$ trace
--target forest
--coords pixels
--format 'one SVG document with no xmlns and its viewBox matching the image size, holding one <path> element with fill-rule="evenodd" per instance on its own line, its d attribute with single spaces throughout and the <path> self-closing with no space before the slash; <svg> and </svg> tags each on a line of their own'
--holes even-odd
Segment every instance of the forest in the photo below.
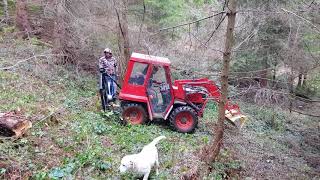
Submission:
<svg viewBox="0 0 320 180">
<path fill-rule="evenodd" d="M 155 138 L 165 136 L 156 146 L 159 157 L 159 165 L 154 164 L 148 179 L 218 180 L 223 179 L 320 179 L 320 0 L 101 0 L 1 0 L 0 5 L 0 179 L 18 180 L 23 179 L 142 179 L 143 175 L 133 172 L 120 173 L 119 168 L 125 155 L 138 153 Z M 99 62 L 110 50 L 117 64 L 117 81 L 119 85 L 112 108 L 103 109 L 101 92 Z M 162 114 L 156 113 L 151 104 L 152 96 L 148 90 L 156 63 L 161 64 L 165 70 L 170 102 Z M 141 57 L 144 53 L 150 65 L 145 73 L 145 89 L 131 88 L 129 77 L 136 57 Z M 126 109 L 143 109 L 144 120 L 136 124 L 126 119 Z M 227 112 L 232 112 L 228 107 L 241 110 L 241 127 L 227 116 Z M 144 93 L 146 104 L 134 101 L 135 94 L 124 96 L 130 90 L 134 93 Z M 195 104 L 187 97 L 195 92 L 203 94 L 198 96 L 203 104 Z M 193 130 L 183 129 L 191 117 Z M 209 91 L 207 87 L 218 88 L 217 92 Z M 165 100 L 160 86 L 160 92 L 163 105 Z M 203 87 L 190 87 L 202 82 Z M 179 113 L 183 115 L 191 113 L 181 119 Z"/>
</svg>

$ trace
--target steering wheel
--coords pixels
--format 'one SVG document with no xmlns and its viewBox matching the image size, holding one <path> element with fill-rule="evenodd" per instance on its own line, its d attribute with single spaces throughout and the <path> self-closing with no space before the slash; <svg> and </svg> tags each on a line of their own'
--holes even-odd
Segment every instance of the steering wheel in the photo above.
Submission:
<svg viewBox="0 0 320 180">
<path fill-rule="evenodd" d="M 160 89 L 160 92 L 167 92 L 171 89 L 170 88 L 169 84 L 168 84 L 164 82 L 159 85 Z"/>
</svg>

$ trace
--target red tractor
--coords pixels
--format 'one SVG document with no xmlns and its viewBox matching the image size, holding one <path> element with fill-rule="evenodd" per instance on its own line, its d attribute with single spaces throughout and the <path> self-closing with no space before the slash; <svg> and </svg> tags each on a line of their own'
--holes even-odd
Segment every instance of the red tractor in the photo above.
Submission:
<svg viewBox="0 0 320 180">
<path fill-rule="evenodd" d="M 128 123 L 133 124 L 142 124 L 148 120 L 158 119 L 169 120 L 171 125 L 176 131 L 186 133 L 194 131 L 198 123 L 198 116 L 202 117 L 206 105 L 209 100 L 219 101 L 220 95 L 219 89 L 214 82 L 206 78 L 187 80 L 172 80 L 170 72 L 170 60 L 166 58 L 142 54 L 137 53 L 133 53 L 128 63 L 127 71 L 125 75 L 122 88 L 119 94 L 119 99 L 121 103 L 123 120 Z M 232 123 L 241 127 L 245 121 L 246 117 L 241 113 L 238 105 L 232 104 L 228 101 L 226 108 L 226 118 Z"/>
</svg>

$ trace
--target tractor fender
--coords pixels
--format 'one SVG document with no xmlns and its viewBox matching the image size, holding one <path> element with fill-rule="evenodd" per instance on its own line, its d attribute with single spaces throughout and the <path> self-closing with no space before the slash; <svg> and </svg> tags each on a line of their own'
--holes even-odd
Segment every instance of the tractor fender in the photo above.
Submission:
<svg viewBox="0 0 320 180">
<path fill-rule="evenodd" d="M 173 109 L 174 108 L 185 105 L 187 105 L 187 103 L 183 101 L 179 100 L 174 100 L 173 105 L 172 104 L 164 117 L 165 120 L 167 120 Z"/>
<path fill-rule="evenodd" d="M 178 104 L 181 105 L 187 105 L 187 103 L 183 101 L 178 100 L 174 100 L 174 105 Z"/>
<path fill-rule="evenodd" d="M 169 109 L 164 118 L 166 121 L 168 119 L 169 115 L 170 115 L 172 110 L 174 106 L 172 104 Z"/>
</svg>

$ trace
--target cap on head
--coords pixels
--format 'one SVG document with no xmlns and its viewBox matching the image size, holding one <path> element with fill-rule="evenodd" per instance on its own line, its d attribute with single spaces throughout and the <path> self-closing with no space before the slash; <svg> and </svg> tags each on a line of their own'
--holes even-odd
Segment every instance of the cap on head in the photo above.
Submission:
<svg viewBox="0 0 320 180">
<path fill-rule="evenodd" d="M 157 71 L 159 70 L 159 66 L 154 66 L 154 69 L 152 70 Z"/>
<path fill-rule="evenodd" d="M 112 53 L 111 49 L 107 48 L 105 48 L 104 51 L 104 53 L 108 53 L 112 54 Z"/>
</svg>

